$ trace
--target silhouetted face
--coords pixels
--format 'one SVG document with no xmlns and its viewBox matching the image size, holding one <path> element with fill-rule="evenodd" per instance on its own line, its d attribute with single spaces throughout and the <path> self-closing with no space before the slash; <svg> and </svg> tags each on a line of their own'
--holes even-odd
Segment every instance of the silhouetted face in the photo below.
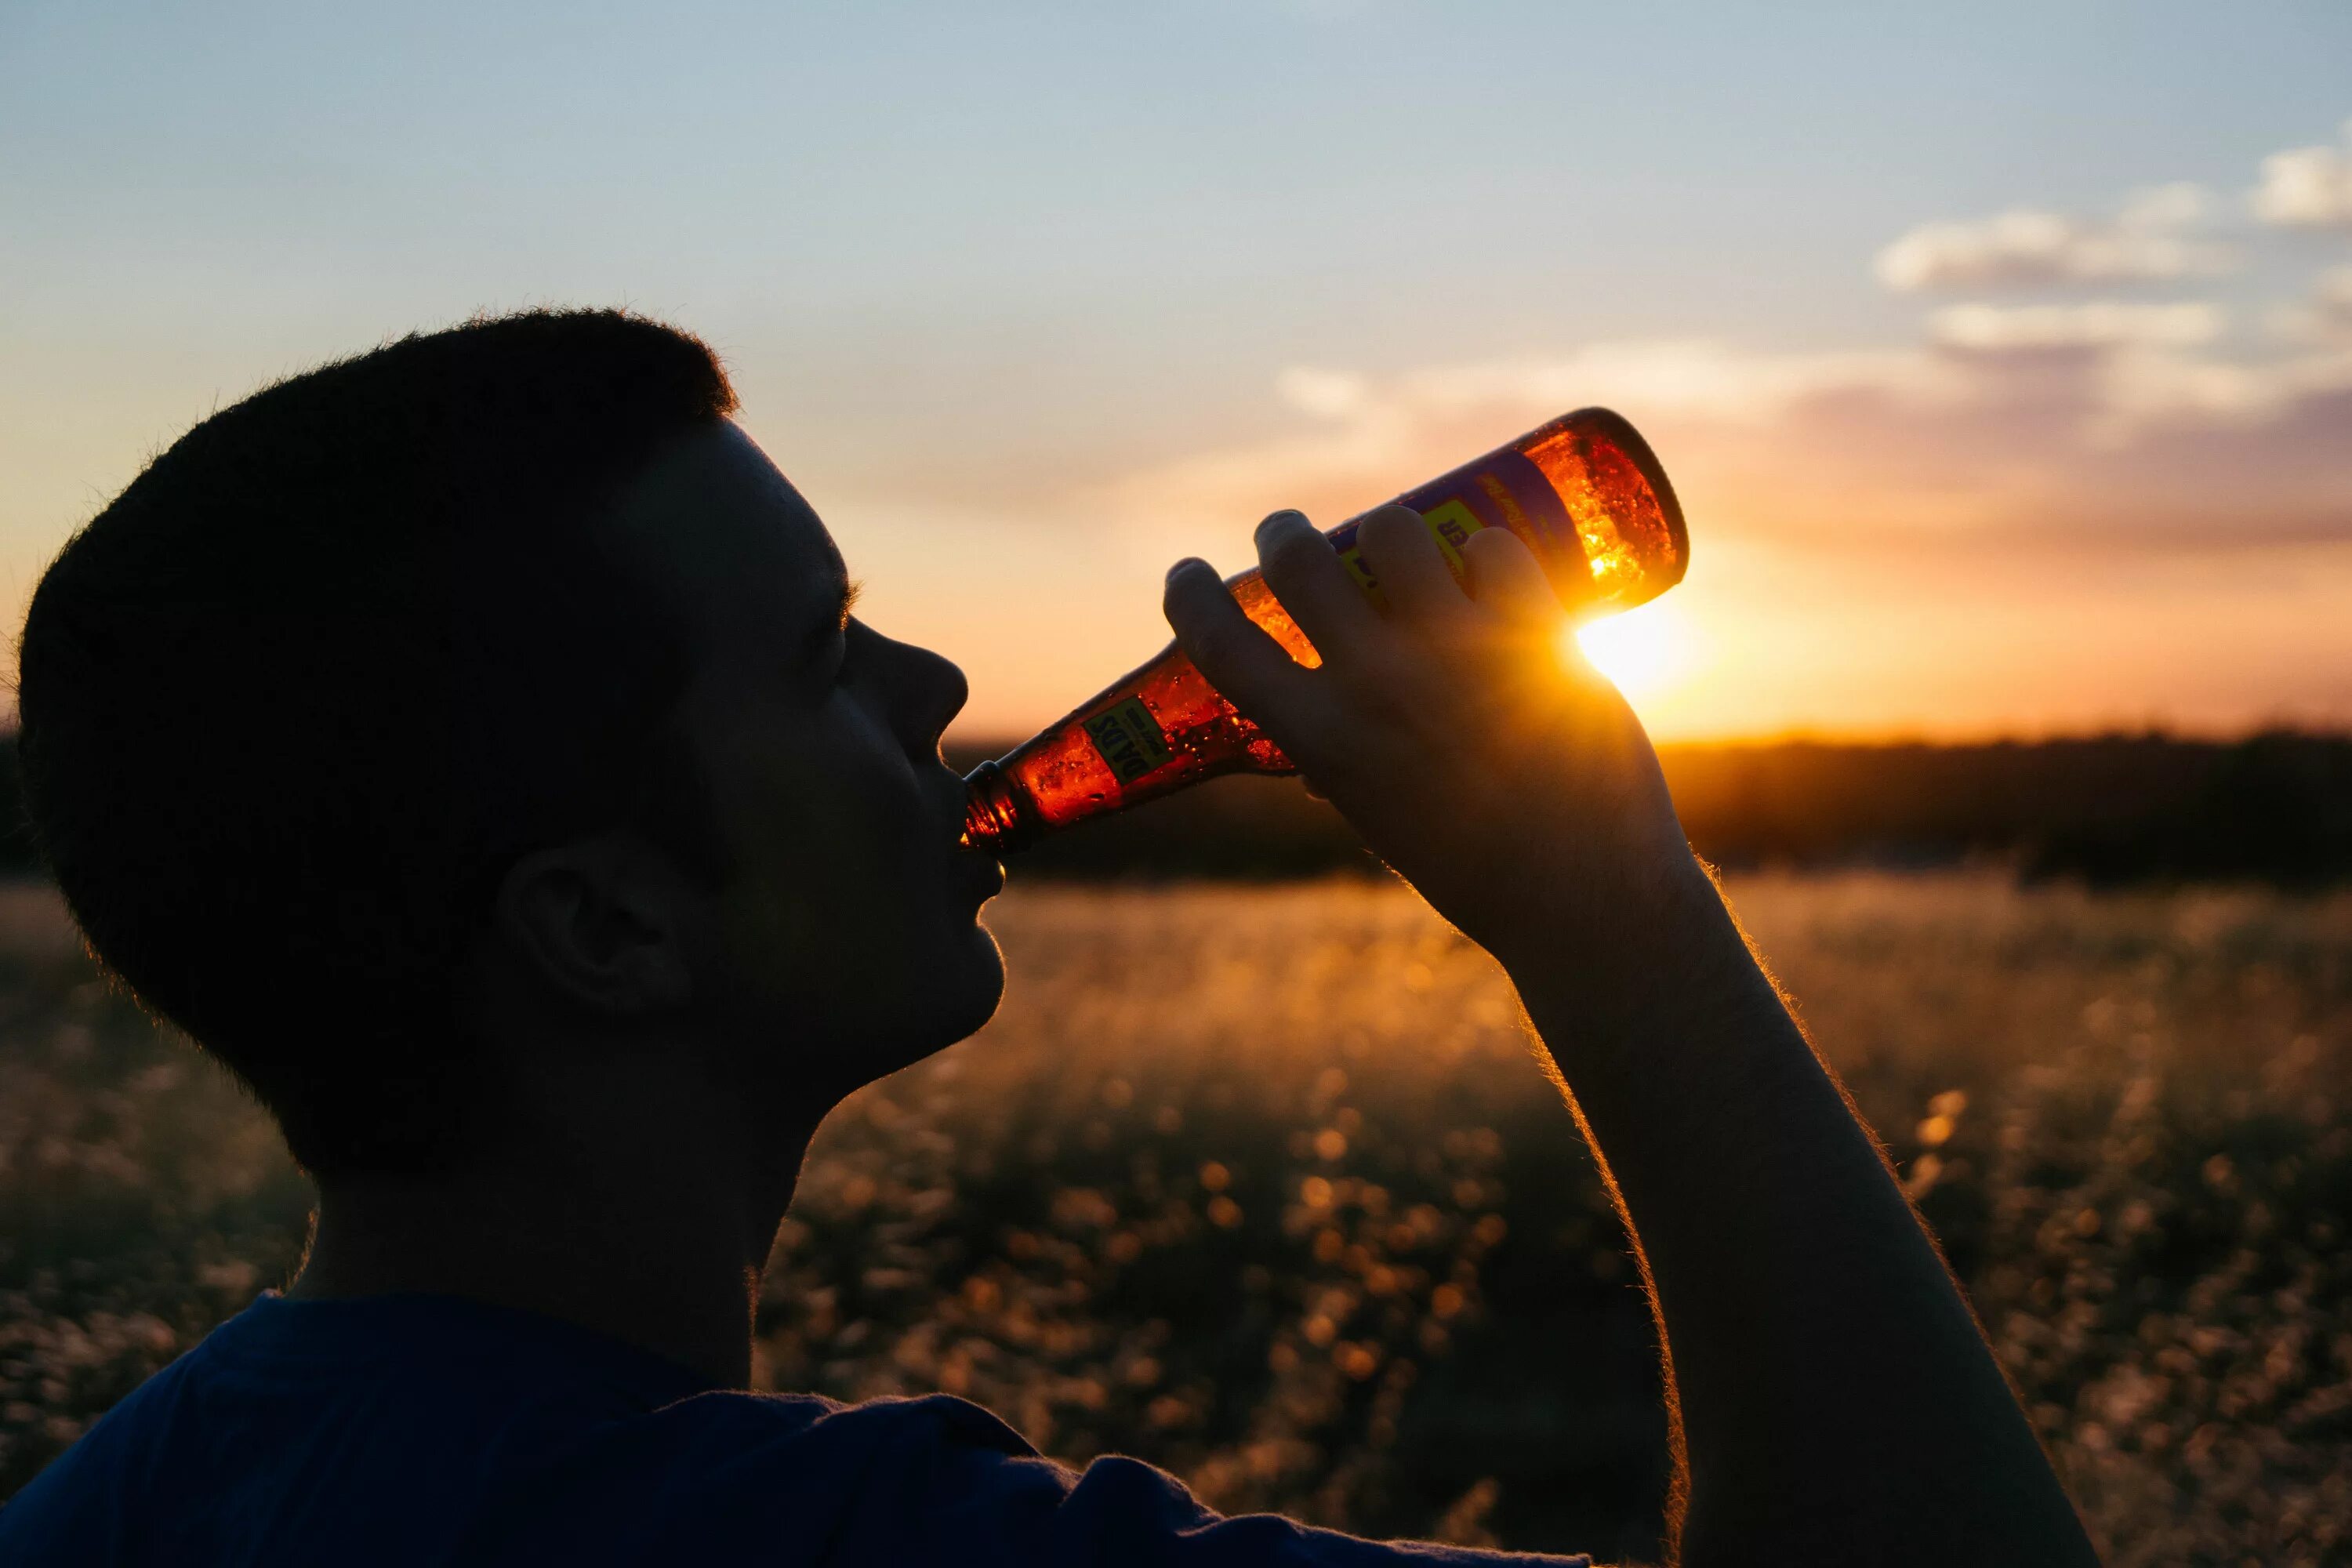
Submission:
<svg viewBox="0 0 2352 1568">
<path fill-rule="evenodd" d="M 677 443 L 624 491 L 617 519 L 625 550 L 659 592 L 674 595 L 695 642 L 696 671 L 677 714 L 706 784 L 716 838 L 730 862 L 709 912 L 717 940 L 698 958 L 697 995 L 714 1003 L 752 1071 L 747 1088 L 772 1079 L 803 1092 L 841 1093 L 963 1037 L 989 1018 L 1003 991 L 1002 961 L 976 913 L 1003 883 L 993 858 L 959 847 L 964 790 L 937 753 L 940 732 L 968 696 L 962 672 L 937 654 L 889 639 L 850 616 L 843 559 L 817 516 L 747 436 L 725 423 Z"/>
</svg>

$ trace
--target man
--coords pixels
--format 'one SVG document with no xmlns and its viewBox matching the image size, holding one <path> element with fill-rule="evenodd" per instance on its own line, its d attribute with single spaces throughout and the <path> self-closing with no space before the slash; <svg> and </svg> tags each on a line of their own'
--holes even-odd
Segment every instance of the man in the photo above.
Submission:
<svg viewBox="0 0 2352 1568">
<path fill-rule="evenodd" d="M 300 375 L 206 419 L 69 542 L 37 591 L 22 640 L 22 752 L 40 841 L 90 944 L 141 996 L 231 1068 L 271 1111 L 320 1190 L 312 1247 L 289 1290 L 267 1295 L 133 1394 L 0 1515 L 0 1560 L 12 1563 L 574 1563 L 1367 1564 L 1488 1559 L 1204 1512 L 1171 1477 L 1118 1458 L 1070 1474 L 978 1407 L 944 1397 L 857 1405 L 745 1394 L 757 1283 L 817 1121 L 855 1088 L 970 1035 L 999 999 L 999 957 L 975 917 L 1001 873 L 958 841 L 961 789 L 936 749 L 966 689 L 954 667 L 856 621 L 841 558 L 814 513 L 737 426 L 724 374 L 694 339 L 617 313 L 577 312 L 483 321 Z M 1257 532 L 1265 575 L 1325 658 L 1305 669 L 1249 623 L 1200 561 L 1169 574 L 1168 618 L 1207 676 L 1264 725 L 1392 867 L 1507 966 L 1637 1236 L 1670 1362 L 1683 1563 L 2085 1563 L 2081 1531 L 1932 1245 L 1686 846 L 1639 724 L 1598 677 L 1550 674 L 1560 613 L 1526 549 L 1499 529 L 1473 538 L 1459 584 L 1410 511 L 1370 518 L 1360 542 L 1391 603 L 1376 610 L 1304 518 L 1277 512 Z"/>
</svg>

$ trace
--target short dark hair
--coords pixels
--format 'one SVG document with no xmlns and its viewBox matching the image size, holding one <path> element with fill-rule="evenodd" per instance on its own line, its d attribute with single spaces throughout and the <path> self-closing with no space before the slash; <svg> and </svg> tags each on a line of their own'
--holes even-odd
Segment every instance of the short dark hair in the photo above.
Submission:
<svg viewBox="0 0 2352 1568">
<path fill-rule="evenodd" d="M 457 1020 L 457 970 L 506 868 L 524 850 L 629 816 L 646 747 L 685 680 L 683 637 L 594 537 L 616 491 L 667 442 L 735 408 L 724 369 L 696 337 L 621 311 L 565 310 L 486 319 L 404 340 L 281 381 L 205 419 L 171 446 L 65 546 L 33 595 L 20 647 L 20 742 L 34 835 L 91 948 L 144 1001 L 226 1063 L 274 1113 L 296 1158 L 315 1173 L 435 1169 L 479 1146 L 499 1089 Z"/>
</svg>

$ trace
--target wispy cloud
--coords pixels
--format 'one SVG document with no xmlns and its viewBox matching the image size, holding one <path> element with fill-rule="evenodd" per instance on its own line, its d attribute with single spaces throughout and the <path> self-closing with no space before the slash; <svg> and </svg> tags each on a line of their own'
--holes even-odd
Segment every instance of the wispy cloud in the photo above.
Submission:
<svg viewBox="0 0 2352 1568">
<path fill-rule="evenodd" d="M 2273 340 L 2304 348 L 2320 345 L 2352 350 L 2352 264 L 2326 268 L 2314 279 L 2304 297 L 2269 310 L 2264 318 Z"/>
<path fill-rule="evenodd" d="M 2221 336 L 2227 319 L 2219 307 L 2198 301 L 2149 304 L 2104 300 L 2065 305 L 2000 306 L 1983 303 L 1956 304 L 1938 310 L 1928 319 L 1931 341 L 1945 347 L 1980 353 L 2002 353 L 2124 347 L 2180 347 L 2209 343 Z"/>
<path fill-rule="evenodd" d="M 1284 372 L 1276 389 L 1300 417 L 1288 431 L 1192 454 L 1128 476 L 1088 500 L 1141 526 L 1156 549 L 1176 537 L 1202 549 L 1229 545 L 1235 521 L 1276 503 L 1298 505 L 1328 523 L 1569 406 L 1604 402 L 1652 433 L 1712 541 L 1788 551 L 1973 550 L 2026 538 L 2042 552 L 2193 553 L 2352 538 L 2352 468 L 2341 436 L 2352 424 L 2352 342 L 2315 342 L 2284 354 L 2232 349 L 2222 311 L 2210 304 L 2099 301 L 2069 305 L 1952 305 L 1931 315 L 1922 342 L 1871 352 L 1766 353 L 1713 341 L 1606 342 L 1554 356 L 1446 363 L 1381 377 L 1307 366 Z M 2329 308 L 2352 316 L 2352 280 L 2329 277 Z"/>
<path fill-rule="evenodd" d="M 1700 563 L 1680 605 L 1707 621 L 1717 653 L 1667 721 L 1697 731 L 1877 721 L 1930 708 L 2008 722 L 2028 708 L 2069 721 L 2221 701 L 2211 692 L 2267 691 L 2281 711 L 2346 715 L 2340 609 L 2352 571 L 2352 265 L 2267 300 L 2279 272 L 2267 265 L 2232 285 L 2231 300 L 2080 297 L 2088 282 L 2175 284 L 2236 266 L 2203 192 L 2176 184 L 2143 194 L 2097 223 L 2029 212 L 1913 231 L 1879 256 L 1880 276 L 1902 290 L 1981 289 L 1924 311 L 1916 333 L 1874 348 L 1764 350 L 1717 339 L 1607 340 L 1507 358 L 1469 359 L 1377 374 L 1321 363 L 1284 369 L 1275 385 L 1286 416 L 1261 433 L 1139 468 L 1069 500 L 1069 510 L 1118 521 L 1139 566 L 1190 549 L 1234 569 L 1245 523 L 1275 505 L 1297 505 L 1327 526 L 1567 408 L 1598 403 L 1620 408 L 1650 436 L 1675 479 Z M 2282 242 L 2251 229 L 2236 237 L 2248 248 Z"/>
<path fill-rule="evenodd" d="M 2239 258 L 2234 247 L 2194 233 L 2212 206 L 2209 195 L 2194 184 L 2174 184 L 2142 192 L 2108 220 L 2087 220 L 2037 209 L 2014 209 L 1978 222 L 1934 222 L 1912 229 L 1887 246 L 1877 255 L 1875 270 L 1883 284 L 1897 291 L 2035 287 L 2059 283 L 2175 279 L 2220 274 L 2234 268 Z"/>
<path fill-rule="evenodd" d="M 2193 297 L 2193 283 L 2286 242 L 2242 222 L 2231 246 L 2205 192 L 2175 184 L 2143 193 L 2096 221 L 2027 210 L 1913 230 L 1878 255 L 1879 277 L 1899 291 L 1969 291 L 1923 311 L 1916 332 L 1877 346 L 1767 351 L 1717 339 L 1606 340 L 1506 358 L 1459 360 L 1378 375 L 1330 364 L 1292 365 L 1275 383 L 1286 414 L 1260 433 L 1145 467 L 1078 498 L 1072 510 L 1120 521 L 1139 563 L 1192 549 L 1230 569 L 1244 563 L 1239 531 L 1273 505 L 1297 505 L 1328 526 L 1567 407 L 1602 403 L 1626 413 L 1658 447 L 1690 518 L 1697 564 L 1678 605 L 1708 625 L 1712 664 L 1663 715 L 1690 732 L 1916 721 L 2013 722 L 2025 711 L 2070 724 L 2151 712 L 2246 713 L 2251 690 L 2278 713 L 2352 716 L 2341 610 L 2352 573 L 2352 265 L 2282 289 L 2276 255 L 2231 283 L 2228 301 Z"/>
<path fill-rule="evenodd" d="M 2279 152 L 2263 159 L 2260 182 L 2249 202 L 2255 216 L 2266 224 L 2285 228 L 2352 229 L 2352 119 L 2342 126 L 2342 139 L 2338 146 L 2316 145 Z"/>
<path fill-rule="evenodd" d="M 2323 333 L 2352 339 L 2352 266 L 2342 266 L 2331 269 L 2320 277 L 2314 289 L 2312 310 L 2315 321 Z"/>
</svg>

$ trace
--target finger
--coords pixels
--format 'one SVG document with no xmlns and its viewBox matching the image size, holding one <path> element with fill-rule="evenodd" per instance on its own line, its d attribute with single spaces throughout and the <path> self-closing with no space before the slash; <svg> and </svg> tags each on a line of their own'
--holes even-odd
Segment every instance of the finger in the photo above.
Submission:
<svg viewBox="0 0 2352 1568">
<path fill-rule="evenodd" d="M 1307 697 L 1313 678 L 1280 644 L 1244 614 L 1213 568 L 1197 558 L 1187 558 L 1170 569 L 1164 587 L 1163 609 L 1181 647 L 1212 686 L 1239 710 L 1272 731 L 1279 731 Z"/>
<path fill-rule="evenodd" d="M 1469 605 L 1431 531 L 1419 512 L 1393 501 L 1366 515 L 1359 524 L 1357 542 L 1363 560 L 1393 609 L 1412 621 L 1431 624 L 1463 618 Z"/>
<path fill-rule="evenodd" d="M 1470 537 L 1463 547 L 1471 597 L 1480 606 L 1513 625 L 1533 631 L 1550 631 L 1564 616 L 1562 605 L 1538 560 L 1523 541 L 1505 528 L 1487 528 Z"/>
<path fill-rule="evenodd" d="M 1367 639 L 1377 634 L 1381 618 L 1328 541 L 1302 514 L 1293 510 L 1274 512 L 1260 524 L 1255 535 L 1264 577 L 1280 605 L 1306 635 L 1326 664 L 1337 658 L 1346 660 L 1359 654 Z"/>
</svg>

